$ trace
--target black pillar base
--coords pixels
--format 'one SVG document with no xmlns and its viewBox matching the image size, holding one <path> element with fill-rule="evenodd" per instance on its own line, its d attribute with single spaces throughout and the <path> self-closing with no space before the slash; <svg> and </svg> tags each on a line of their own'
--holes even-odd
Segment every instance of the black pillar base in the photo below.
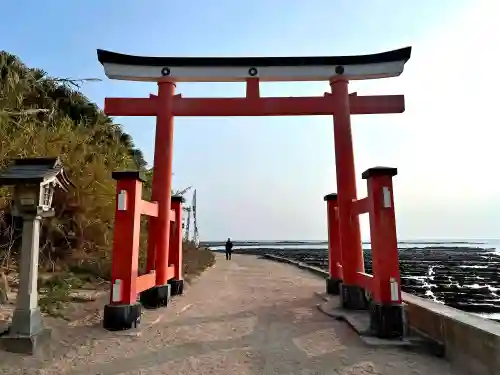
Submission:
<svg viewBox="0 0 500 375">
<path fill-rule="evenodd" d="M 171 287 L 171 296 L 182 295 L 183 293 L 184 284 L 184 280 L 180 280 L 172 279 L 168 281 L 168 283 Z"/>
<path fill-rule="evenodd" d="M 347 285 L 342 283 L 340 289 L 341 303 L 342 307 L 346 309 L 357 310 L 364 310 L 368 309 L 368 302 L 366 298 L 364 289 L 356 285 Z"/>
<path fill-rule="evenodd" d="M 134 304 L 120 305 L 107 304 L 104 309 L 103 327 L 110 331 L 117 331 L 130 329 L 135 328 L 139 325 L 141 316 L 141 305 L 137 303 Z"/>
<path fill-rule="evenodd" d="M 404 325 L 403 308 L 401 304 L 393 305 L 382 305 L 384 304 L 370 303 L 370 329 L 374 335 L 380 338 L 402 338 L 404 335 Z"/>
<path fill-rule="evenodd" d="M 340 286 L 342 282 L 342 280 L 329 277 L 327 278 L 326 279 L 326 293 L 330 295 L 340 295 Z"/>
<path fill-rule="evenodd" d="M 154 309 L 167 306 L 171 296 L 171 284 L 166 284 L 161 286 L 156 286 L 146 290 L 140 293 L 140 301 L 145 309 Z"/>
</svg>

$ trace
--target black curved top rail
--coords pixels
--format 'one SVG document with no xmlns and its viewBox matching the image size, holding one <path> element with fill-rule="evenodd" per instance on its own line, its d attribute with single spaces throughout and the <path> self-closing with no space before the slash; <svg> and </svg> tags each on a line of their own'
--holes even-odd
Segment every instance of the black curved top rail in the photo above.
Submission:
<svg viewBox="0 0 500 375">
<path fill-rule="evenodd" d="M 409 61 L 411 54 L 411 47 L 407 47 L 399 49 L 375 54 L 345 56 L 324 56 L 302 57 L 153 57 L 128 55 L 100 49 L 97 50 L 98 59 L 101 64 L 116 64 L 134 66 L 158 66 L 181 67 L 238 67 L 255 66 L 260 67 L 301 66 L 340 65 L 358 65 L 384 63 L 399 61 Z"/>
</svg>

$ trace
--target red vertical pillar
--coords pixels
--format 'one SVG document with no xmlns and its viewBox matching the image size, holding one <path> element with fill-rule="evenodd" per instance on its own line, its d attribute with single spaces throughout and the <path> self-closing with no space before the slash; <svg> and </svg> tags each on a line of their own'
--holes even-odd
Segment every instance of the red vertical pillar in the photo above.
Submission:
<svg viewBox="0 0 500 375">
<path fill-rule="evenodd" d="M 141 292 L 141 303 L 146 308 L 156 308 L 168 305 L 171 293 L 171 286 L 168 282 L 169 278 L 169 254 L 171 203 L 173 144 L 174 127 L 173 104 L 175 88 L 174 82 L 158 82 L 158 94 L 156 98 L 156 128 L 152 188 L 152 201 L 157 202 L 158 216 L 149 220 L 148 237 L 148 253 L 147 272 L 155 268 L 156 282 L 156 287 Z"/>
<path fill-rule="evenodd" d="M 332 96 L 334 103 L 334 132 L 336 167 L 338 201 L 339 217 L 339 226 L 341 246 L 343 279 L 341 290 L 342 307 L 356 309 L 366 308 L 366 301 L 363 290 L 356 285 L 356 272 L 364 272 L 364 264 L 360 233 L 359 220 L 357 216 L 351 214 L 352 202 L 357 200 L 355 168 L 350 116 L 350 109 L 348 89 L 348 81 L 341 77 L 331 82 Z"/>
<path fill-rule="evenodd" d="M 373 285 L 373 299 L 370 310 L 372 328 L 377 336 L 386 338 L 403 336 L 404 330 L 401 300 L 400 279 L 397 238 L 395 218 L 392 177 L 397 174 L 397 168 L 377 167 L 369 169 L 362 174 L 362 178 L 367 180 L 368 196 L 370 204 L 369 213 L 372 250 Z"/>
<path fill-rule="evenodd" d="M 327 215 L 328 237 L 328 242 L 329 276 L 326 280 L 326 292 L 329 294 L 336 295 L 340 294 L 340 285 L 342 278 L 339 268 L 342 263 L 339 228 L 337 194 L 332 193 L 325 196 L 324 199 L 327 203 Z"/>
<path fill-rule="evenodd" d="M 169 248 L 170 252 L 169 257 L 169 262 L 174 268 L 174 278 L 168 281 L 171 286 L 171 295 L 178 295 L 183 293 L 183 282 L 182 237 L 182 210 L 183 196 L 172 196 L 171 201 L 172 209 L 175 214 L 175 221 L 171 223 L 170 241 Z"/>
<path fill-rule="evenodd" d="M 137 292 L 136 285 L 138 273 L 140 227 L 141 207 L 141 197 L 142 183 L 139 172 L 113 172 L 112 177 L 117 180 L 116 197 L 116 203 L 113 250 L 112 255 L 111 282 L 110 303 L 105 306 L 103 322 L 104 329 L 113 330 L 122 330 L 136 327 L 140 320 L 141 311 L 140 306 L 137 302 Z"/>
<path fill-rule="evenodd" d="M 156 285 L 159 287 L 167 284 L 168 280 L 170 221 L 172 177 L 172 171 L 174 123 L 173 111 L 173 100 L 175 89 L 175 84 L 171 82 L 158 82 L 158 95 L 156 100 L 157 110 L 157 117 L 152 188 L 152 201 L 156 201 L 158 205 L 158 217 L 151 219 L 150 222 L 148 248 L 148 258 L 155 259 L 156 279 Z"/>
</svg>

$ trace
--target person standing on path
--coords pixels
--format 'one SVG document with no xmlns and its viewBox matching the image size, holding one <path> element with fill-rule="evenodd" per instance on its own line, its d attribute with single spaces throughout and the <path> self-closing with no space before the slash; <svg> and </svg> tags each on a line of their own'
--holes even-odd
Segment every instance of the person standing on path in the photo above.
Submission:
<svg viewBox="0 0 500 375">
<path fill-rule="evenodd" d="M 226 260 L 231 260 L 231 256 L 232 252 L 233 244 L 230 239 L 231 238 L 228 238 L 225 245 Z"/>
</svg>

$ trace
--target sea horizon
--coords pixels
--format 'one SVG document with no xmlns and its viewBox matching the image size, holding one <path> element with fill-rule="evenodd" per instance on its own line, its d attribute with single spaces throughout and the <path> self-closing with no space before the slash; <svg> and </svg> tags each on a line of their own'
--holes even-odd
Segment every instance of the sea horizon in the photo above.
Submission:
<svg viewBox="0 0 500 375">
<path fill-rule="evenodd" d="M 427 238 L 425 239 L 404 239 L 398 241 L 398 248 L 402 249 L 409 248 L 423 249 L 428 248 L 466 248 L 485 249 L 500 253 L 500 239 L 476 239 L 450 238 L 446 239 L 442 238 L 438 239 Z M 327 248 L 328 240 L 236 240 L 232 240 L 233 244 L 236 249 L 253 249 L 258 248 L 281 249 L 301 249 L 322 250 Z M 216 241 L 200 241 L 199 245 L 215 250 L 223 249 L 226 240 L 220 240 Z M 368 250 L 371 248 L 371 242 L 368 240 L 362 240 L 363 249 Z"/>
<path fill-rule="evenodd" d="M 443 237 L 441 238 L 422 238 L 402 239 L 398 240 L 398 243 L 428 243 L 426 242 L 435 243 L 461 243 L 459 242 L 468 243 L 482 243 L 494 241 L 500 241 L 500 238 L 454 238 L 450 237 L 448 238 Z M 290 243 L 288 242 L 297 243 L 326 243 L 329 241 L 327 239 L 317 240 L 301 239 L 297 240 L 281 239 L 268 239 L 264 240 L 244 239 L 237 239 L 231 238 L 231 242 L 258 243 Z M 224 242 L 228 239 L 221 239 L 217 240 L 200 240 L 200 243 L 205 243 Z M 367 239 L 363 239 L 362 242 L 365 243 L 370 243 L 371 241 Z"/>
</svg>

